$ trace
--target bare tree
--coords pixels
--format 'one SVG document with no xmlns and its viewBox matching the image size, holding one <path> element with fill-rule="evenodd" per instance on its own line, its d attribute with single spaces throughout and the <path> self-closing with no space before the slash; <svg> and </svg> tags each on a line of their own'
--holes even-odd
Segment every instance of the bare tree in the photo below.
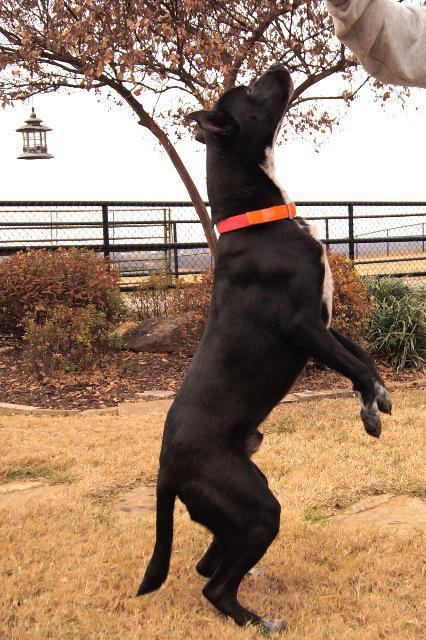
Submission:
<svg viewBox="0 0 426 640">
<path fill-rule="evenodd" d="M 78 89 L 96 91 L 107 90 L 108 96 L 128 104 L 140 123 L 151 132 L 165 150 L 184 184 L 200 218 L 213 256 L 216 252 L 216 241 L 204 203 L 173 142 L 173 136 L 180 135 L 185 128 L 181 116 L 197 103 L 206 106 L 216 98 L 219 92 L 257 74 L 271 62 L 280 60 L 288 67 L 296 81 L 296 87 L 287 116 L 289 122 L 296 130 L 325 131 L 336 119 L 323 104 L 338 101 L 347 106 L 364 87 L 371 84 L 380 99 L 404 95 L 401 90 L 385 89 L 357 71 L 357 64 L 333 36 L 331 22 L 320 0 L 259 1 L 251 0 L 108 0 L 4 0 L 0 6 L 0 100 L 3 105 L 41 93 Z M 331 76 L 340 76 L 340 89 L 329 94 L 320 90 Z"/>
</svg>

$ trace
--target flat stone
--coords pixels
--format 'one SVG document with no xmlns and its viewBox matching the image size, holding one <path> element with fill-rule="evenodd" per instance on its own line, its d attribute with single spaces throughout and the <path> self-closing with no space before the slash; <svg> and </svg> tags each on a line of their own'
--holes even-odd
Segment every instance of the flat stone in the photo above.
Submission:
<svg viewBox="0 0 426 640">
<path fill-rule="evenodd" d="M 152 486 L 141 485 L 121 495 L 114 505 L 114 511 L 130 518 L 135 518 L 148 513 L 149 512 L 155 512 L 156 508 L 156 489 Z"/>
<path fill-rule="evenodd" d="M 355 395 L 353 391 L 349 389 L 336 389 L 338 390 L 324 391 L 307 391 L 295 392 L 287 395 L 281 400 L 279 404 L 290 402 L 301 402 L 316 401 L 326 399 L 345 398 L 352 397 Z"/>
<path fill-rule="evenodd" d="M 316 401 L 326 399 L 348 398 L 356 395 L 354 391 L 350 389 L 333 389 L 335 390 L 315 391 L 307 391 L 293 392 L 286 395 L 278 404 L 296 402 L 301 402 Z M 422 377 L 415 381 L 403 382 L 393 382 L 385 383 L 389 391 L 409 389 L 412 388 L 422 388 L 426 387 L 426 378 Z"/>
<path fill-rule="evenodd" d="M 134 395 L 138 398 L 149 401 L 150 400 L 154 400 L 174 398 L 176 392 L 168 390 L 149 390 L 151 391 L 138 392 Z"/>
<path fill-rule="evenodd" d="M 23 491 L 37 487 L 44 486 L 44 483 L 39 481 L 29 481 L 25 482 L 10 482 L 6 484 L 0 486 L 0 494 L 7 494 L 19 491 Z"/>
<path fill-rule="evenodd" d="M 74 415 L 80 412 L 78 409 L 56 409 L 40 408 L 35 406 L 6 403 L 0 403 L 0 415 L 33 415 L 40 416 L 44 415 L 55 416 L 59 416 Z"/>
<path fill-rule="evenodd" d="M 10 483 L 2 487 L 15 485 L 15 489 L 7 492 L 0 492 L 0 508 L 19 508 L 27 505 L 30 503 L 38 503 L 55 496 L 61 493 L 64 489 L 64 485 L 46 485 L 36 482 L 29 482 L 25 483 Z M 21 487 L 26 484 L 25 488 Z"/>
<path fill-rule="evenodd" d="M 78 415 L 83 416 L 91 416 L 114 415 L 118 415 L 118 406 L 114 406 L 116 407 L 111 407 L 95 408 L 79 411 Z"/>
<path fill-rule="evenodd" d="M 130 402 L 120 403 L 118 406 L 118 416 L 146 415 L 150 413 L 163 414 L 167 413 L 173 401 L 168 399 L 166 400 L 161 400 L 138 402 Z"/>
<path fill-rule="evenodd" d="M 402 531 L 426 527 L 426 501 L 420 498 L 407 495 L 402 495 L 398 496 L 390 494 L 385 494 L 381 495 L 368 497 L 353 505 L 343 513 L 330 517 L 328 521 L 353 526 L 363 526 L 372 524 L 391 528 Z"/>
</svg>

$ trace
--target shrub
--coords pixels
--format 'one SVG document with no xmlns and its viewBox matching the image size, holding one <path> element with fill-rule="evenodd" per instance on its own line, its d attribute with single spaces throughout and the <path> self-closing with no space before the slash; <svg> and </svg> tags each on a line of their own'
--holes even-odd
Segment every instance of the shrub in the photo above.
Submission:
<svg viewBox="0 0 426 640">
<path fill-rule="evenodd" d="M 202 333 L 210 304 L 213 275 L 213 270 L 208 270 L 194 278 L 191 282 L 187 282 L 182 278 L 175 278 L 165 275 L 155 275 L 144 279 L 143 283 L 139 285 L 135 291 L 130 294 L 129 300 L 131 309 L 130 313 L 137 321 L 147 318 L 184 316 L 185 321 L 182 327 L 184 338 L 185 349 L 191 352 L 195 350 Z"/>
<path fill-rule="evenodd" d="M 149 318 L 167 317 L 175 314 L 176 305 L 176 301 L 182 293 L 184 286 L 183 280 L 167 275 L 162 274 L 150 276 L 144 279 L 142 283 L 138 285 L 136 289 L 129 294 L 131 313 L 137 320 L 142 320 Z"/>
<path fill-rule="evenodd" d="M 130 295 L 130 301 L 131 311 L 138 321 L 147 318 L 166 317 L 186 315 L 194 321 L 203 322 L 207 316 L 210 303 L 213 274 L 213 270 L 207 270 L 195 278 L 193 282 L 186 282 L 181 278 L 175 278 L 165 275 L 154 275 L 146 278 Z"/>
<path fill-rule="evenodd" d="M 182 291 L 180 296 L 176 298 L 175 303 L 174 311 L 177 315 L 186 314 L 189 320 L 192 324 L 202 326 L 204 325 L 209 311 L 214 274 L 213 269 L 208 269 L 198 276 L 193 285 L 187 287 Z"/>
<path fill-rule="evenodd" d="M 371 320 L 368 337 L 371 347 L 382 357 L 398 371 L 406 367 L 417 366 L 424 366 L 426 362 L 426 286 L 412 287 L 400 279 L 392 278 L 369 278 L 368 283 L 370 292 L 375 298 L 377 303 L 375 311 Z"/>
<path fill-rule="evenodd" d="M 98 364 L 103 356 L 114 348 L 114 342 L 115 338 L 110 336 L 110 326 L 105 313 L 97 309 L 94 305 L 90 305 L 76 309 L 63 305 L 58 305 L 49 309 L 36 310 L 26 315 L 23 323 L 25 331 L 26 355 L 32 369 L 41 375 L 48 375 L 57 371 L 72 372 L 88 369 L 92 366 Z"/>
<path fill-rule="evenodd" d="M 30 314 L 37 309 L 38 315 L 45 310 L 47 314 L 51 306 L 64 305 L 70 308 L 82 308 L 90 305 L 104 314 L 107 321 L 113 321 L 121 315 L 122 303 L 118 285 L 118 272 L 94 252 L 75 248 L 60 248 L 54 251 L 38 250 L 18 253 L 0 262 L 0 331 L 22 333 L 22 320 L 26 314 Z"/>
<path fill-rule="evenodd" d="M 374 310 L 371 296 L 366 285 L 356 271 L 351 260 L 340 254 L 329 252 L 328 257 L 334 281 L 333 310 L 332 326 L 342 333 L 355 340 L 362 340 L 367 334 L 370 319 Z"/>
</svg>

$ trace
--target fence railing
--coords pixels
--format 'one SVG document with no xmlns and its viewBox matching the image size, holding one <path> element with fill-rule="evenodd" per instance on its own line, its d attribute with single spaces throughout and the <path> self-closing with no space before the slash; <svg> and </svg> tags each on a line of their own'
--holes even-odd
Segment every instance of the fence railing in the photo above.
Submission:
<svg viewBox="0 0 426 640">
<path fill-rule="evenodd" d="M 27 201 L 0 201 L 0 259 L 17 251 L 33 248 L 49 248 L 75 246 L 90 248 L 110 259 L 119 269 L 124 287 L 132 286 L 146 275 L 163 272 L 179 276 L 200 272 L 211 265 L 211 258 L 201 224 L 190 202 L 135 202 L 57 201 L 53 202 Z M 426 202 L 312 202 L 298 202 L 298 215 L 317 225 L 320 238 L 330 250 L 343 253 L 354 261 L 360 273 L 364 275 L 389 275 L 419 280 L 426 277 Z"/>
</svg>

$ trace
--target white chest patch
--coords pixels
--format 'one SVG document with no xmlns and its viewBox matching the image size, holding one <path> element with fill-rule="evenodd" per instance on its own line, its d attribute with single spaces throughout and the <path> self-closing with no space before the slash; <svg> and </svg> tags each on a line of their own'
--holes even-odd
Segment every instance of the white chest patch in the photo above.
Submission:
<svg viewBox="0 0 426 640">
<path fill-rule="evenodd" d="M 324 266 L 324 275 L 322 299 L 327 311 L 327 317 L 326 326 L 329 327 L 331 323 L 332 315 L 333 287 L 333 279 L 326 253 L 325 247 L 320 243 L 323 250 L 322 263 Z M 289 204 L 291 201 L 287 193 L 276 178 L 274 152 L 275 135 L 272 147 L 267 147 L 265 151 L 265 161 L 260 166 L 273 183 L 277 186 L 281 193 L 285 203 Z M 302 227 L 315 239 L 319 242 L 318 238 L 319 236 L 317 225 L 305 223 Z M 279 129 L 278 126 L 276 135 Z"/>
<path fill-rule="evenodd" d="M 288 195 L 277 179 L 275 173 L 275 165 L 274 152 L 273 147 L 267 147 L 265 151 L 265 159 L 264 163 L 260 165 L 261 168 L 275 185 L 277 186 L 281 193 L 284 200 L 285 204 L 289 204 L 290 200 Z"/>
<path fill-rule="evenodd" d="M 323 302 L 326 306 L 328 318 L 326 324 L 327 328 L 330 326 L 332 317 L 333 297 L 333 279 L 332 274 L 324 246 L 322 261 L 323 259 L 324 269 L 323 296 L 322 295 Z"/>
<path fill-rule="evenodd" d="M 323 252 L 321 260 L 324 267 L 324 275 L 322 297 L 323 304 L 325 305 L 327 312 L 327 317 L 326 324 L 327 328 L 330 326 L 332 317 L 333 293 L 333 279 L 332 274 L 328 260 L 325 247 L 320 242 Z M 309 232 L 311 236 L 317 240 L 319 235 L 317 226 L 312 224 L 306 224 L 305 230 Z"/>
</svg>

